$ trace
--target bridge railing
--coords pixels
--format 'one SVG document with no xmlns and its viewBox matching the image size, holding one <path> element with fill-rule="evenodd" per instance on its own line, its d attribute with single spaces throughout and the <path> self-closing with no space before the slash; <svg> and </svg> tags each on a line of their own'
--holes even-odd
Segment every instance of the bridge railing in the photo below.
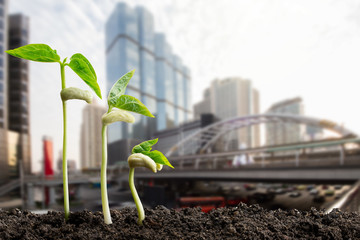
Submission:
<svg viewBox="0 0 360 240">
<path fill-rule="evenodd" d="M 360 146 L 359 148 L 360 139 L 356 138 L 354 139 L 344 139 L 324 142 L 308 143 L 283 147 L 262 148 L 254 149 L 248 149 L 231 152 L 202 154 L 182 156 L 170 157 L 170 160 L 175 167 L 181 169 L 209 169 L 242 168 L 254 168 L 293 167 L 305 167 L 328 166 L 343 166 L 356 165 L 360 166 Z M 346 146 L 353 144 L 350 148 Z"/>
<path fill-rule="evenodd" d="M 13 180 L 4 185 L 0 186 L 0 196 L 2 196 L 15 189 L 20 186 L 20 180 L 18 179 L 14 180 Z"/>
<path fill-rule="evenodd" d="M 326 212 L 330 212 L 335 209 L 339 209 L 343 211 L 353 212 L 355 211 L 359 212 L 360 210 L 359 206 L 360 200 L 360 181 L 357 181 L 347 193 L 336 202 L 326 209 Z"/>
</svg>

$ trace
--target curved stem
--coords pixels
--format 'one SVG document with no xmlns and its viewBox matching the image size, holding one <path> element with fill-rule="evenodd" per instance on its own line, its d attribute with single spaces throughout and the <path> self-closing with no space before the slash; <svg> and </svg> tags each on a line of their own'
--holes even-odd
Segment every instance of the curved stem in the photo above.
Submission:
<svg viewBox="0 0 360 240">
<path fill-rule="evenodd" d="M 143 206 L 139 197 L 136 190 L 134 183 L 134 172 L 135 168 L 130 168 L 129 177 L 129 184 L 132 195 L 137 208 L 138 214 L 138 225 L 143 225 L 142 223 L 145 218 L 145 215 Z"/>
<path fill-rule="evenodd" d="M 107 175 L 106 177 L 107 169 L 107 138 L 106 134 L 107 126 L 103 124 L 102 131 L 102 154 L 101 175 L 101 188 L 102 206 L 105 224 L 112 224 L 109 205 L 108 201 L 107 188 Z"/>
<path fill-rule="evenodd" d="M 69 202 L 68 179 L 67 166 L 67 119 L 66 112 L 67 114 L 66 105 L 66 101 L 62 101 L 63 111 L 63 148 L 62 163 L 63 179 L 63 183 L 64 203 L 64 207 L 65 219 L 68 220 L 69 215 L 70 211 Z M 65 66 L 62 62 L 60 65 L 62 89 L 66 88 L 65 81 Z"/>
</svg>

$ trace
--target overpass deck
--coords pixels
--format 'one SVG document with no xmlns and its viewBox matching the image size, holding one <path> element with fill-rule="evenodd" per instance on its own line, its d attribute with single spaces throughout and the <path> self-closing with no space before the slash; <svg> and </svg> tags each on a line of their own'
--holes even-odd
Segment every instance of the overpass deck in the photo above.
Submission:
<svg viewBox="0 0 360 240">
<path fill-rule="evenodd" d="M 299 183 L 352 183 L 358 181 L 360 178 L 360 166 L 347 166 L 345 167 L 320 167 L 282 168 L 273 168 L 269 169 L 260 168 L 232 169 L 210 170 L 184 170 L 176 171 L 172 170 L 160 172 L 155 174 L 150 172 L 136 172 L 135 178 L 144 180 L 149 179 L 169 180 L 184 181 L 189 180 L 224 181 L 262 182 L 276 182 Z"/>
</svg>

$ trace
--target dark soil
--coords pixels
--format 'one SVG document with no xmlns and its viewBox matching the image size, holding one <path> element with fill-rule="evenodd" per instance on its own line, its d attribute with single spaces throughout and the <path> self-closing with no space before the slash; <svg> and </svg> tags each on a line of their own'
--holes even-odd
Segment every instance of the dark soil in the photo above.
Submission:
<svg viewBox="0 0 360 240">
<path fill-rule="evenodd" d="M 266 210 L 256 205 L 250 206 L 241 203 L 237 208 L 222 208 L 206 213 L 201 212 L 199 208 L 190 208 L 177 211 L 160 206 L 154 209 L 146 211 L 146 218 L 143 226 L 137 226 L 137 209 L 127 208 L 111 212 L 113 224 L 109 225 L 104 224 L 102 213 L 98 212 L 94 213 L 89 211 L 76 212 L 71 214 L 68 222 L 64 222 L 64 214 L 60 212 L 49 212 L 44 215 L 36 215 L 29 212 L 16 209 L 9 211 L 0 211 L 0 239 L 95 239 L 360 239 L 360 217 L 358 213 L 348 213 L 335 210 L 329 214 L 313 209 L 309 211 L 299 211 L 295 210 L 285 211 L 281 210 L 271 211 Z"/>
</svg>

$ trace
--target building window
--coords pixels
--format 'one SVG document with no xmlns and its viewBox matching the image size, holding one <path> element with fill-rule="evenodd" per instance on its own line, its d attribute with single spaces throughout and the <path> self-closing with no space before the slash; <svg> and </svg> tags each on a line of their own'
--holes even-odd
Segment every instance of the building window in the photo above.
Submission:
<svg viewBox="0 0 360 240">
<path fill-rule="evenodd" d="M 21 83 L 22 89 L 21 87 L 21 91 L 23 91 L 27 92 L 27 83 L 23 81 Z"/>
<path fill-rule="evenodd" d="M 3 58 L 0 58 L 0 67 L 3 67 Z"/>
<path fill-rule="evenodd" d="M 0 80 L 4 79 L 3 78 L 3 72 L 4 71 L 0 70 Z"/>
<path fill-rule="evenodd" d="M 27 37 L 28 33 L 27 29 L 22 29 L 22 33 L 23 37 Z"/>
<path fill-rule="evenodd" d="M 21 106 L 22 110 L 22 113 L 26 114 L 28 111 L 27 105 L 23 105 Z"/>
<path fill-rule="evenodd" d="M 4 83 L 0 82 L 0 92 L 3 92 L 3 84 Z"/>
<path fill-rule="evenodd" d="M 2 20 L 0 20 L 0 29 L 4 29 L 4 24 Z"/>
<path fill-rule="evenodd" d="M 3 17 L 4 13 L 3 8 L 0 8 L 0 17 Z"/>
<path fill-rule="evenodd" d="M 26 105 L 28 101 L 27 102 L 27 97 L 23 92 L 22 96 L 22 100 L 21 98 L 22 104 Z"/>
<path fill-rule="evenodd" d="M 3 106 L 3 95 L 0 95 L 0 106 Z"/>
</svg>

